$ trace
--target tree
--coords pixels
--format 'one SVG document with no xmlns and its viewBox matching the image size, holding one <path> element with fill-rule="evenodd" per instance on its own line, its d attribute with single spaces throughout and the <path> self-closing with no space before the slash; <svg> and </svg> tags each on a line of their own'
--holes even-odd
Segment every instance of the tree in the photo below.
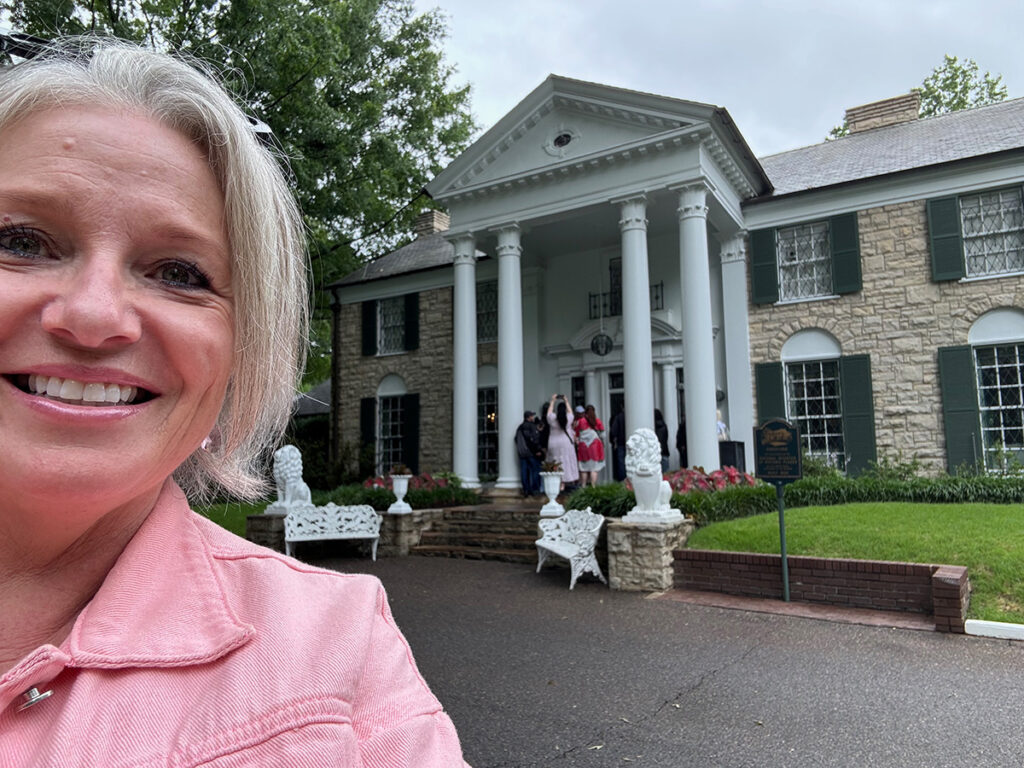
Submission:
<svg viewBox="0 0 1024 768">
<path fill-rule="evenodd" d="M 936 67 L 920 86 L 910 89 L 920 94 L 919 117 L 939 115 L 1000 102 L 1007 98 L 1008 92 L 1001 75 L 992 76 L 989 72 L 979 73 L 979 65 L 969 57 L 961 62 L 957 57 L 946 54 L 942 65 Z M 845 119 L 843 124 L 832 129 L 826 138 L 830 140 L 844 136 L 850 133 Z"/>
<path fill-rule="evenodd" d="M 328 377 L 330 356 L 329 321 L 324 286 L 401 243 L 426 200 L 418 204 L 425 183 L 466 146 L 475 127 L 469 112 L 469 88 L 452 87 L 453 69 L 445 64 L 439 47 L 447 32 L 444 18 L 438 10 L 416 15 L 411 0 L 105 0 L 7 0 L 3 5 L 19 30 L 41 36 L 95 31 L 143 42 L 155 48 L 183 52 L 212 63 L 229 86 L 271 130 L 288 163 L 307 228 L 315 287 L 313 342 L 305 381 L 314 383 Z"/>
</svg>

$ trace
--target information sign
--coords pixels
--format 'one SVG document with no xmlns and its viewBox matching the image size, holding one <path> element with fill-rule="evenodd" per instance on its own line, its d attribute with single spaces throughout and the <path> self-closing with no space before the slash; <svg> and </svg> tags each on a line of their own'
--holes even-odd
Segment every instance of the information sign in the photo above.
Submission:
<svg viewBox="0 0 1024 768">
<path fill-rule="evenodd" d="M 754 429 L 755 476 L 767 482 L 791 482 L 797 480 L 802 476 L 801 451 L 798 428 L 785 420 L 777 419 L 768 421 Z"/>
</svg>

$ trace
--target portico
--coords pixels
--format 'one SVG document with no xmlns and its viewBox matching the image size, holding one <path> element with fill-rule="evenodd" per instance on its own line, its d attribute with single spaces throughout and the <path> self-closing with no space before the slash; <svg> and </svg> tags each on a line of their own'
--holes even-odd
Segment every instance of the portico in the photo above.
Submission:
<svg viewBox="0 0 1024 768">
<path fill-rule="evenodd" d="M 594 405 L 607 426 L 620 403 L 624 406 L 628 434 L 640 427 L 654 428 L 654 410 L 659 407 L 669 428 L 670 465 L 679 466 L 674 436 L 684 413 L 689 465 L 719 467 L 715 412 L 722 409 L 733 433 L 743 440 L 752 428 L 741 201 L 769 188 L 765 176 L 722 109 L 551 76 L 433 181 L 427 191 L 451 213 L 449 239 L 455 247 L 454 307 L 453 468 L 467 485 L 476 485 L 476 379 L 475 296 L 480 258 L 497 261 L 498 321 L 498 488 L 519 488 L 519 472 L 513 435 L 525 409 L 538 410 L 554 390 Z"/>
</svg>

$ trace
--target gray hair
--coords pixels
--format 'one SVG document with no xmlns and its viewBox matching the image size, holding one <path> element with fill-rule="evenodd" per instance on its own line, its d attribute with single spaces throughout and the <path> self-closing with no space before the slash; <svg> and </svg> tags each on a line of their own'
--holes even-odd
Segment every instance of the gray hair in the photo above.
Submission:
<svg viewBox="0 0 1024 768">
<path fill-rule="evenodd" d="M 241 498 L 254 498 L 266 489 L 265 463 L 286 427 L 304 358 L 308 308 L 304 232 L 300 215 L 277 157 L 257 140 L 247 116 L 209 71 L 198 64 L 107 38 L 78 38 L 54 44 L 36 58 L 0 70 L 0 130 L 35 111 L 56 106 L 105 104 L 137 110 L 184 134 L 204 150 L 224 194 L 226 226 L 230 244 L 235 313 L 235 346 L 231 380 L 208 448 L 196 450 L 175 472 L 175 477 L 191 498 L 206 498 L 216 485 Z"/>
</svg>

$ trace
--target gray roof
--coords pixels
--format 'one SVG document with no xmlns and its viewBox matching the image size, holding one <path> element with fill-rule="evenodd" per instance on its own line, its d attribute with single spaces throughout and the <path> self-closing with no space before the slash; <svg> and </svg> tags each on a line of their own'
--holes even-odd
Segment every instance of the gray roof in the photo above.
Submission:
<svg viewBox="0 0 1024 768">
<path fill-rule="evenodd" d="M 367 264 L 334 283 L 329 287 L 351 285 L 441 266 L 451 265 L 454 260 L 454 246 L 444 238 L 442 232 L 416 238 L 410 243 Z"/>
<path fill-rule="evenodd" d="M 775 187 L 772 197 L 975 157 L 1024 147 L 1024 99 L 1014 99 L 997 104 L 864 131 L 836 140 L 760 158 L 760 162 Z"/>
<path fill-rule="evenodd" d="M 294 399 L 294 409 L 293 416 L 309 416 L 330 413 L 331 382 L 329 378 L 313 387 L 308 392 L 297 394 Z"/>
</svg>

